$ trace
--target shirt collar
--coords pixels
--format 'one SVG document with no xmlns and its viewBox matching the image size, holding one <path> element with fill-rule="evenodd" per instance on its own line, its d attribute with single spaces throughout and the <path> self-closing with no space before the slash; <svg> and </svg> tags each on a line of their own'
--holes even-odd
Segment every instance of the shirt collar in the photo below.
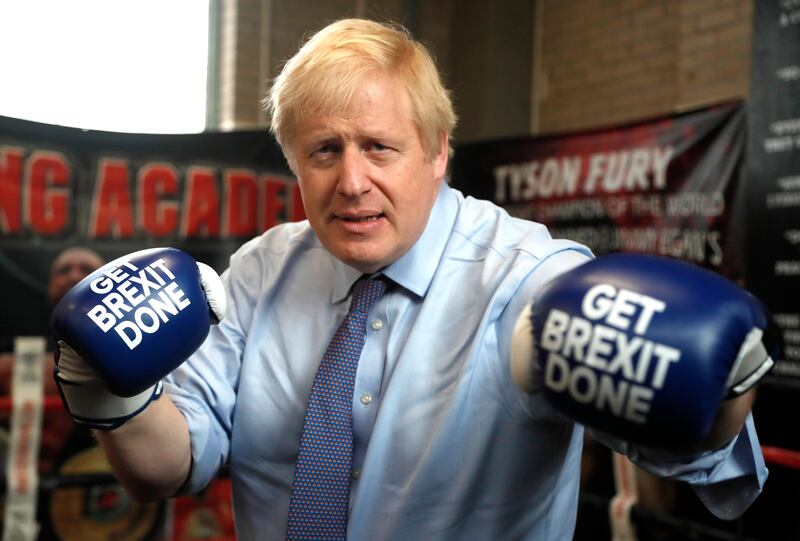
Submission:
<svg viewBox="0 0 800 541">
<path fill-rule="evenodd" d="M 331 299 L 332 303 L 337 303 L 343 301 L 348 295 L 352 286 L 363 274 L 356 269 L 336 260 L 334 280 Z"/>
<path fill-rule="evenodd" d="M 421 236 L 408 252 L 381 272 L 399 285 L 421 297 L 425 296 L 438 266 L 454 225 L 458 209 L 458 202 L 454 191 L 448 186 L 446 182 L 442 181 L 427 224 Z"/>
<path fill-rule="evenodd" d="M 415 244 L 399 259 L 379 272 L 399 285 L 419 296 L 424 297 L 432 281 L 455 221 L 458 210 L 458 202 L 455 191 L 442 181 L 424 231 Z M 361 272 L 347 265 L 339 263 L 336 267 L 332 295 L 332 302 L 339 302 L 346 298 L 352 286 L 358 278 L 362 276 Z"/>
</svg>

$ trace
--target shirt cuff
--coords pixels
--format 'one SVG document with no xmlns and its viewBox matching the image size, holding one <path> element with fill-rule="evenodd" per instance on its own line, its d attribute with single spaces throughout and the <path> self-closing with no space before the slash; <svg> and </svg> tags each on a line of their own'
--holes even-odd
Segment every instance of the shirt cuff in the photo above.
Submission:
<svg viewBox="0 0 800 541">
<path fill-rule="evenodd" d="M 190 436 L 192 463 L 189 477 L 174 496 L 179 496 L 197 493 L 206 487 L 218 472 L 221 465 L 220 457 L 225 455 L 218 440 L 214 438 L 210 418 L 212 414 L 199 405 L 181 389 L 167 380 L 164 384 L 164 389 L 180 412 L 185 417 Z"/>
<path fill-rule="evenodd" d="M 592 432 L 593 437 L 617 452 L 625 454 L 634 463 L 656 476 L 688 482 L 709 511 L 720 519 L 731 520 L 741 515 L 760 494 L 768 474 L 752 418 L 750 413 L 741 432 L 723 448 L 690 456 L 680 456 L 661 451 L 636 446 L 602 433 Z"/>
<path fill-rule="evenodd" d="M 691 482 L 694 490 L 712 514 L 721 519 L 732 520 L 744 513 L 761 492 L 768 473 L 752 419 L 749 415 L 745 426 L 742 431 L 730 445 L 731 450 L 723 462 L 711 470 L 710 475 L 696 483 Z"/>
</svg>

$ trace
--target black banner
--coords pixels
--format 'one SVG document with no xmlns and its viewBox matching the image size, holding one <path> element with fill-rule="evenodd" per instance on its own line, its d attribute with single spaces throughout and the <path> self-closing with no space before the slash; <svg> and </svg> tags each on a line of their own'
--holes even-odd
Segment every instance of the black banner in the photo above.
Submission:
<svg viewBox="0 0 800 541">
<path fill-rule="evenodd" d="M 748 118 L 747 191 L 748 257 L 747 286 L 769 305 L 783 337 L 783 358 L 778 362 L 772 374 L 795 380 L 800 390 L 800 0 L 767 0 L 756 2 L 750 100 Z"/>
<path fill-rule="evenodd" d="M 762 443 L 800 451 L 800 433 L 792 428 L 786 413 L 795 409 L 800 391 L 800 0 L 762 0 L 754 3 L 754 23 L 750 98 L 748 108 L 748 137 L 746 176 L 747 209 L 743 220 L 747 225 L 747 286 L 770 307 L 782 341 L 782 356 L 760 390 L 754 411 Z M 771 478 L 771 483 L 785 483 L 784 493 L 798 495 L 798 473 L 780 469 Z M 792 525 L 798 531 L 797 520 Z"/>
<path fill-rule="evenodd" d="M 87 246 L 110 260 L 136 250 L 156 246 L 172 246 L 183 249 L 222 272 L 227 266 L 228 256 L 246 240 L 281 222 L 305 218 L 299 190 L 275 141 L 267 131 L 176 135 L 151 135 L 102 132 L 53 126 L 0 117 L 0 289 L 6 308 L 0 316 L 0 336 L 6 349 L 14 335 L 48 335 L 47 322 L 50 308 L 44 300 L 50 264 L 66 246 Z"/>
</svg>

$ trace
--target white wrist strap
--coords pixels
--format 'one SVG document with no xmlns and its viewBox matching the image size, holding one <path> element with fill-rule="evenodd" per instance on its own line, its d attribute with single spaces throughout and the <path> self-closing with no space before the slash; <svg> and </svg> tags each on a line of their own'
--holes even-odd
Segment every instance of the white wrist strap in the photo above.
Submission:
<svg viewBox="0 0 800 541">
<path fill-rule="evenodd" d="M 727 398 L 734 398 L 744 393 L 755 385 L 775 364 L 762 342 L 763 332 L 760 328 L 754 327 L 748 334 L 742 344 L 730 373 L 726 386 L 728 393 Z"/>
<path fill-rule="evenodd" d="M 106 429 L 115 427 L 139 412 L 152 400 L 160 395 L 162 390 L 161 382 L 131 397 L 121 397 L 110 392 L 89 365 L 66 343 L 59 341 L 60 355 L 56 372 L 56 379 L 63 398 L 76 422 Z"/>
</svg>

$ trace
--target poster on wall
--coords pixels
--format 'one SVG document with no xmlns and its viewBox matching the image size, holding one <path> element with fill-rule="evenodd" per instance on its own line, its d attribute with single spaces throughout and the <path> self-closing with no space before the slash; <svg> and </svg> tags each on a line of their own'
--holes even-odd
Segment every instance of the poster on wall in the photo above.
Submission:
<svg viewBox="0 0 800 541">
<path fill-rule="evenodd" d="M 305 218 L 299 192 L 276 143 L 267 131 L 173 135 L 123 134 L 75 129 L 0 117 L 0 293 L 6 306 L 16 307 L 0 314 L 0 343 L 6 351 L 13 336 L 48 334 L 47 321 L 50 308 L 45 294 L 51 265 L 59 253 L 68 246 L 86 246 L 98 252 L 107 261 L 139 249 L 170 245 L 184 250 L 221 272 L 227 265 L 229 255 L 244 242 L 276 224 Z"/>
<path fill-rule="evenodd" d="M 735 209 L 741 205 L 740 184 L 745 133 L 743 103 L 728 103 L 720 106 L 620 127 L 545 137 L 529 137 L 463 145 L 457 148 L 452 167 L 452 184 L 466 194 L 492 200 L 518 217 L 546 224 L 554 237 L 571 239 L 586 244 L 597 254 L 621 251 L 660 254 L 684 259 L 711 269 L 735 280 L 742 280 L 743 264 L 737 250 L 730 249 L 740 238 L 739 224 L 732 217 Z"/>
<path fill-rule="evenodd" d="M 758 394 L 756 416 L 763 442 L 769 445 L 800 451 L 800 432 L 785 429 L 785 412 L 795 410 L 800 389 L 800 0 L 765 0 L 754 3 L 754 22 L 751 69 L 751 85 L 747 116 L 748 132 L 745 179 L 747 205 L 744 220 L 748 225 L 747 244 L 747 287 L 768 304 L 781 339 L 782 355 L 766 381 L 768 387 Z M 786 481 L 785 491 L 797 493 L 797 474 Z"/>
<path fill-rule="evenodd" d="M 748 260 L 752 262 L 748 271 L 748 286 L 771 307 L 782 336 L 784 357 L 773 370 L 773 375 L 794 379 L 800 386 L 800 1 L 770 0 L 754 3 L 755 17 L 751 87 L 747 121 L 749 129 L 746 176 L 747 184 Z"/>
</svg>

